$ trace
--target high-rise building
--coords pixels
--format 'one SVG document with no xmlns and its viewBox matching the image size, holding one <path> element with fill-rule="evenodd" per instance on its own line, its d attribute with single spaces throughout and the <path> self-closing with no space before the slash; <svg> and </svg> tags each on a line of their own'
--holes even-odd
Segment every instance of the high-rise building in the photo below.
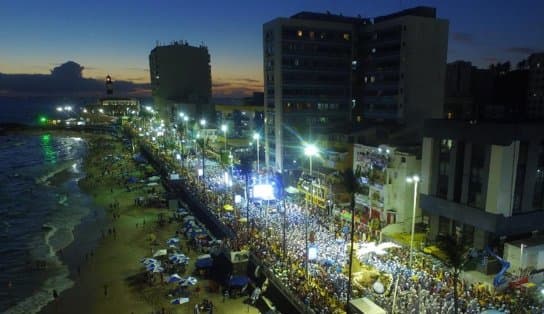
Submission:
<svg viewBox="0 0 544 314">
<path fill-rule="evenodd" d="M 267 165 L 270 160 L 278 172 L 297 167 L 296 161 L 303 154 L 300 148 L 303 141 L 327 140 L 328 135 L 351 132 L 352 127 L 386 122 L 407 128 L 421 129 L 424 118 L 442 118 L 444 98 L 444 84 L 448 29 L 448 21 L 436 18 L 435 8 L 417 7 L 386 16 L 369 19 L 337 15 L 302 12 L 289 18 L 277 18 L 263 25 L 263 55 L 266 117 L 265 130 L 265 149 Z"/>
<path fill-rule="evenodd" d="M 185 42 L 175 42 L 169 45 L 158 45 L 150 51 L 149 59 L 152 94 L 159 113 L 166 121 L 171 121 L 177 117 L 177 113 L 181 111 L 197 119 L 204 118 L 210 121 L 215 121 L 214 107 L 211 103 L 211 76 L 210 55 L 206 46 L 192 46 Z"/>
<path fill-rule="evenodd" d="M 423 212 L 428 218 L 430 240 L 436 240 L 439 235 L 453 235 L 462 240 L 462 244 L 482 250 L 487 246 L 496 247 L 501 251 L 503 242 L 531 236 L 534 231 L 543 231 L 544 211 L 544 127 L 536 123 L 526 124 L 489 122 L 477 123 L 457 120 L 429 120 L 425 122 L 422 154 L 420 192 L 420 206 Z"/>
<path fill-rule="evenodd" d="M 444 87 L 447 53 L 449 21 L 436 17 L 436 9 L 428 7 L 416 7 L 388 15 L 374 18 L 373 23 L 360 27 L 355 45 L 354 76 L 354 106 L 353 119 L 359 125 L 364 125 L 370 122 L 391 123 L 421 130 L 424 119 L 443 117 Z"/>
<path fill-rule="evenodd" d="M 364 19 L 338 16 L 338 15 L 301 12 L 289 18 L 277 18 L 263 25 L 263 51 L 265 107 L 265 144 L 266 164 L 275 163 L 275 168 L 280 171 L 294 167 L 293 161 L 301 155 L 301 142 L 314 139 L 318 135 L 335 129 L 344 128 L 349 120 L 351 101 L 350 91 L 352 52 L 354 25 L 370 21 Z"/>
<path fill-rule="evenodd" d="M 536 53 L 531 55 L 528 59 L 529 71 L 529 83 L 527 99 L 527 112 L 529 117 L 535 119 L 544 119 L 544 53 Z"/>
</svg>

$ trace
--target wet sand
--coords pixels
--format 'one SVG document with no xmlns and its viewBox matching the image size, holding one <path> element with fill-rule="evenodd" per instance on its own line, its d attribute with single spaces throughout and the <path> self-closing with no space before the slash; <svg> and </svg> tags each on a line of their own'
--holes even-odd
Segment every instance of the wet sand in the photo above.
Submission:
<svg viewBox="0 0 544 314">
<path fill-rule="evenodd" d="M 63 260 L 69 263 L 75 284 L 72 288 L 62 292 L 56 300 L 43 309 L 41 313 L 151 313 L 157 311 L 167 313 L 192 313 L 194 305 L 206 298 L 212 301 L 215 306 L 214 313 L 259 313 L 257 309 L 243 304 L 244 298 L 230 299 L 223 302 L 221 293 L 209 293 L 205 291 L 209 284 L 207 280 L 199 280 L 200 294 L 191 296 L 189 303 L 182 305 L 172 305 L 168 302 L 173 298 L 167 296 L 168 290 L 173 284 L 161 284 L 157 281 L 152 287 L 143 280 L 144 270 L 139 262 L 141 258 L 151 256 L 151 243 L 149 234 L 153 234 L 159 244 L 157 248 L 166 248 L 165 241 L 175 233 L 176 223 L 169 224 L 159 227 L 157 223 L 159 213 L 169 217 L 170 213 L 166 208 L 146 207 L 137 206 L 134 201 L 138 196 L 144 196 L 150 187 L 145 186 L 129 191 L 119 182 L 119 171 L 126 170 L 132 175 L 141 177 L 142 169 L 137 167 L 131 160 L 131 155 L 118 140 L 104 137 L 89 137 L 89 150 L 84 167 L 88 177 L 80 181 L 80 187 L 93 197 L 95 201 L 105 211 L 90 213 L 95 216 L 88 223 L 84 222 L 76 232 L 76 241 L 63 252 Z M 116 163 L 102 158 L 111 154 L 116 157 L 124 154 L 124 159 Z M 192 250 L 190 266 L 185 274 L 191 274 L 197 254 Z M 112 168 L 113 172 L 102 176 L 104 170 L 113 164 L 123 165 Z M 112 209 L 109 205 L 118 201 L 118 207 Z M 162 187 L 153 187 L 160 192 Z M 108 228 L 116 231 L 109 234 Z M 117 218 L 113 218 L 114 211 Z"/>
</svg>

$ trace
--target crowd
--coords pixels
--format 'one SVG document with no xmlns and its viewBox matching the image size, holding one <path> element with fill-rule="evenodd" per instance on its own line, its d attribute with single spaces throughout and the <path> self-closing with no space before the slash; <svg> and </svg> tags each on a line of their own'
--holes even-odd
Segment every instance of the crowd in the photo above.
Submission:
<svg viewBox="0 0 544 314">
<path fill-rule="evenodd" d="M 248 249 L 264 263 L 284 285 L 315 313 L 344 313 L 348 290 L 347 266 L 349 247 L 346 224 L 342 219 L 323 216 L 309 204 L 299 201 L 289 200 L 270 206 L 244 201 L 232 213 L 224 210 L 225 205 L 234 203 L 231 191 L 224 184 L 224 170 L 219 164 L 206 160 L 205 177 L 197 176 L 202 161 L 198 156 L 188 157 L 187 168 L 181 168 L 178 161 L 163 155 L 171 170 L 181 174 L 189 191 L 226 225 L 238 236 L 225 242 L 234 250 Z M 392 248 L 383 255 L 369 254 L 362 256 L 358 263 L 386 275 L 387 290 L 378 294 L 370 285 L 354 285 L 351 298 L 366 296 L 390 312 L 413 313 L 454 313 L 453 277 L 449 269 L 438 260 L 425 254 L 417 253 L 412 269 L 407 266 L 409 252 L 406 247 Z M 529 295 L 496 293 L 461 281 L 458 287 L 458 305 L 461 313 L 479 313 L 486 309 L 494 309 L 507 313 L 544 313 L 544 308 L 532 302 Z M 244 178 L 235 175 L 233 189 L 242 195 L 245 184 Z M 306 266 L 307 240 L 318 252 Z M 359 231 L 356 235 L 356 243 L 361 243 L 367 236 Z"/>
</svg>

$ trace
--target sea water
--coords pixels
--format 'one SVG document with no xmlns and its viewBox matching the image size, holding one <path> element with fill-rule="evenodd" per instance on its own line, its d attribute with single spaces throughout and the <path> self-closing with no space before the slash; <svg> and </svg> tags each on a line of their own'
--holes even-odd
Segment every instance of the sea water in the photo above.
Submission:
<svg viewBox="0 0 544 314">
<path fill-rule="evenodd" d="M 80 190 L 76 182 L 84 176 L 81 169 L 82 159 L 86 152 L 86 142 L 79 138 L 44 133 L 37 135 L 20 134 L 0 136 L 0 313 L 36 313 L 45 305 L 53 300 L 53 289 L 60 293 L 73 285 L 68 268 L 61 260 L 62 249 L 66 248 L 74 239 L 74 229 L 89 213 L 93 206 L 91 198 Z M 45 265 L 45 269 L 36 269 L 37 262 Z"/>
</svg>

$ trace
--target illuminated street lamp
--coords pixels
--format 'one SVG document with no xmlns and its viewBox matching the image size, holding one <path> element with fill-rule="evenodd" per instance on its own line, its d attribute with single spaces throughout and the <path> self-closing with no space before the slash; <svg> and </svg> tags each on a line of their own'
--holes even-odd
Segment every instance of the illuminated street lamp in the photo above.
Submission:
<svg viewBox="0 0 544 314">
<path fill-rule="evenodd" d="M 415 228 L 416 209 L 417 199 L 417 190 L 420 179 L 417 175 L 405 178 L 408 183 L 414 183 L 413 205 L 412 220 L 411 228 L 410 247 L 409 267 L 412 268 L 413 254 L 413 247 Z"/>
<path fill-rule="evenodd" d="M 318 149 L 316 145 L 312 144 L 305 144 L 304 149 L 304 153 L 309 159 L 309 165 L 310 173 L 309 171 L 310 179 L 310 191 L 311 201 L 313 204 L 313 189 L 312 166 L 312 162 L 313 156 L 317 155 Z M 309 247 L 308 230 L 309 210 L 307 201 L 306 197 L 306 206 L 305 229 L 305 273 L 307 279 L 309 275 Z"/>
<path fill-rule="evenodd" d="M 257 175 L 259 172 L 259 163 L 260 159 L 259 155 L 259 146 L 260 134 L 258 133 L 254 133 L 253 135 L 253 139 L 256 140 L 257 146 L 256 145 L 257 157 Z"/>
<path fill-rule="evenodd" d="M 205 119 L 201 119 L 200 121 L 200 125 L 202 126 L 203 129 L 206 125 L 206 120 Z"/>
</svg>

